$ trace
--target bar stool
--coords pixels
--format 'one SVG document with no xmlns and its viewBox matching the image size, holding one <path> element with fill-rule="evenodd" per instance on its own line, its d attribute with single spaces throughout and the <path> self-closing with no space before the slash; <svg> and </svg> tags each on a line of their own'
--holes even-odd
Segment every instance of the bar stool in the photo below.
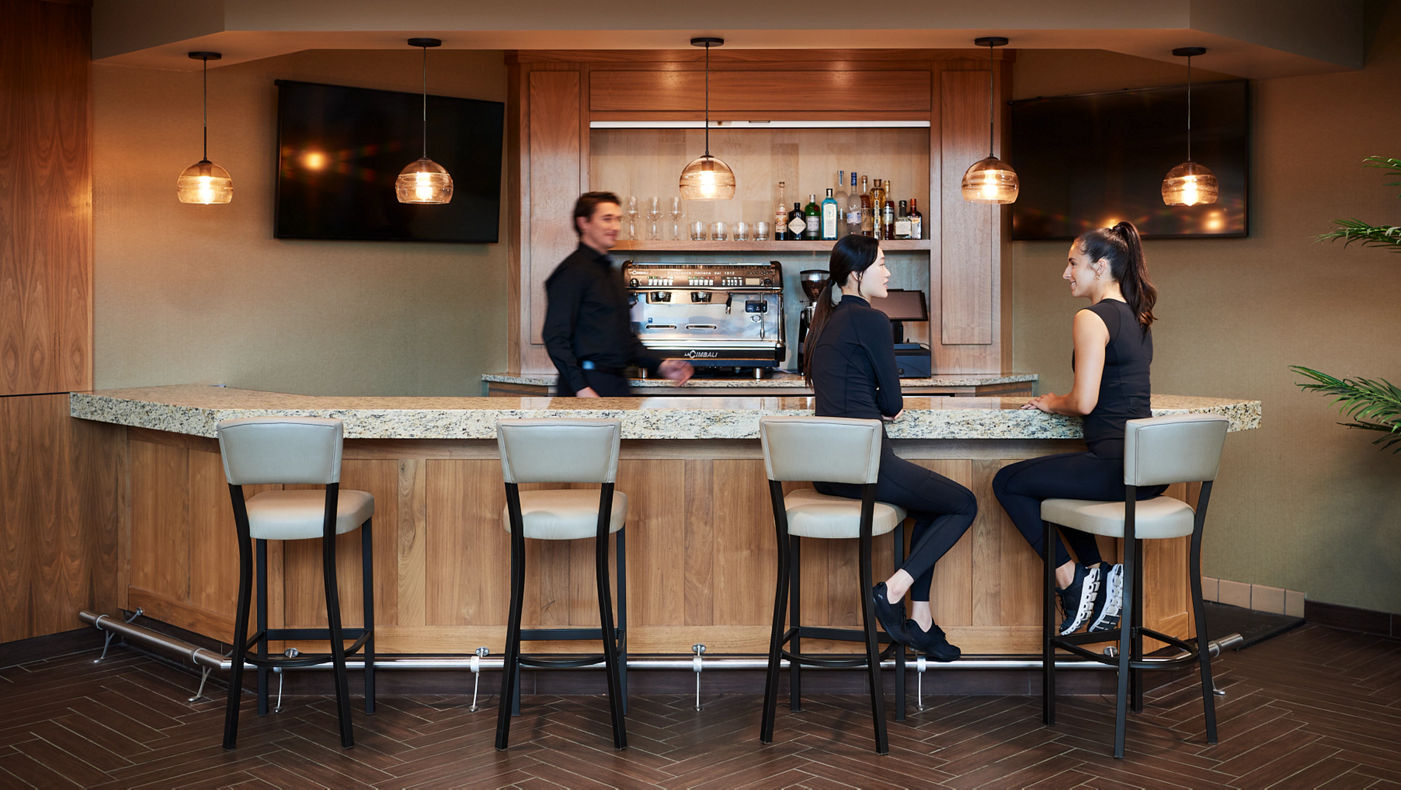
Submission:
<svg viewBox="0 0 1401 790">
<path fill-rule="evenodd" d="M 216 428 L 234 513 L 239 546 L 239 583 L 223 746 L 230 749 L 235 747 L 245 662 L 258 667 L 258 714 L 267 714 L 267 675 L 270 667 L 290 668 L 332 663 L 342 746 L 353 746 L 346 657 L 364 650 L 365 713 L 374 713 L 374 673 L 372 535 L 373 496 L 365 491 L 339 490 L 343 428 L 340 420 L 308 417 L 259 417 L 221 421 Z M 266 541 L 320 539 L 322 543 L 323 580 L 327 610 L 327 628 L 268 628 Z M 363 627 L 342 628 L 336 568 L 336 536 L 361 529 Z M 329 640 L 331 653 L 277 657 L 268 655 L 268 642 L 275 640 Z M 324 486 L 324 492 L 308 489 L 265 491 L 245 500 L 243 485 L 284 485 L 307 484 Z M 257 632 L 248 639 L 248 612 L 256 543 Z M 256 647 L 256 656 L 246 655 Z M 347 648 L 344 641 L 356 640 Z"/>
<path fill-rule="evenodd" d="M 772 742 L 777 703 L 777 690 L 781 659 L 790 661 L 790 710 L 800 710 L 800 666 L 863 667 L 867 670 L 877 754 L 888 753 L 880 661 L 893 654 L 896 665 L 897 721 L 905 718 L 905 650 L 886 635 L 878 635 L 870 591 L 872 587 L 872 537 L 894 531 L 895 567 L 903 562 L 903 509 L 874 500 L 881 453 L 882 430 L 879 420 L 818 417 L 768 417 L 760 419 L 760 435 L 775 522 L 778 553 L 778 569 L 760 740 L 764 743 Z M 800 625 L 800 537 L 819 539 L 854 539 L 859 541 L 859 590 L 862 601 L 863 629 L 841 629 Z M 862 642 L 865 652 L 857 656 L 804 655 L 801 651 L 801 638 Z M 815 481 L 862 485 L 862 500 L 820 494 L 809 487 L 783 494 L 783 481 Z M 791 627 L 785 628 L 785 609 L 790 609 Z M 878 642 L 891 642 L 882 652 Z"/>
<path fill-rule="evenodd" d="M 614 746 L 626 749 L 625 715 L 626 695 L 626 578 L 624 528 L 627 510 L 627 495 L 614 490 L 620 445 L 620 422 L 603 420 L 518 420 L 498 422 L 497 433 L 507 501 L 502 520 L 511 537 L 511 591 L 495 746 L 499 751 L 508 748 L 511 717 L 519 703 L 519 671 L 521 666 L 568 668 L 592 665 L 602 660 L 605 665 Z M 521 628 L 525 567 L 525 542 L 526 538 L 546 540 L 594 539 L 600 628 Z M 596 640 L 602 640 L 603 654 L 571 658 L 552 658 L 520 654 L 521 640 Z M 608 563 L 609 534 L 616 534 L 616 559 L 618 578 L 617 626 L 614 622 Z M 521 483 L 599 483 L 600 489 L 578 489 L 520 490 Z"/>
<path fill-rule="evenodd" d="M 1194 663 L 1199 665 L 1207 742 L 1217 743 L 1217 734 L 1211 671 L 1201 584 L 1200 555 L 1204 522 L 1213 482 L 1217 474 L 1228 425 L 1227 418 L 1211 415 L 1177 415 L 1131 420 L 1126 423 L 1124 468 L 1125 498 L 1122 502 L 1063 499 L 1043 500 L 1041 517 L 1052 528 L 1057 525 L 1093 534 L 1121 538 L 1124 562 L 1123 613 L 1119 629 L 1060 637 L 1053 627 L 1053 551 L 1045 551 L 1043 598 L 1043 721 L 1054 725 L 1056 647 L 1064 648 L 1078 657 L 1117 666 L 1116 719 L 1114 757 L 1124 757 L 1127 705 L 1131 693 L 1134 712 L 1142 711 L 1141 669 L 1176 668 Z M 1179 538 L 1191 535 L 1188 577 L 1196 626 L 1195 645 L 1142 626 L 1142 540 Z M 1202 485 L 1196 509 L 1173 497 L 1160 496 L 1140 502 L 1136 500 L 1137 487 L 1201 481 Z M 1144 659 L 1141 640 L 1146 635 L 1187 652 L 1179 657 Z M 1086 649 L 1083 645 L 1118 639 L 1117 657 L 1104 656 Z"/>
</svg>

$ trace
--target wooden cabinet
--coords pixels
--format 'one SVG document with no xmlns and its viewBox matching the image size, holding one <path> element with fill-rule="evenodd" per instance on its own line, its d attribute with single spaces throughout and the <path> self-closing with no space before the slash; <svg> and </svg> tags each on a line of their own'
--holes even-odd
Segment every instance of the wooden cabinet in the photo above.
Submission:
<svg viewBox="0 0 1401 790">
<path fill-rule="evenodd" d="M 930 299 L 929 341 L 935 371 L 949 374 L 1002 372 L 1010 363 L 1010 338 L 1003 333 L 1003 318 L 1010 309 L 1002 275 L 1009 233 L 1002 207 L 965 203 L 959 193 L 965 167 L 988 154 L 988 60 L 974 51 L 796 51 L 712 50 L 709 100 L 711 121 L 816 121 L 826 127 L 781 130 L 711 129 L 710 151 L 734 166 L 740 186 L 735 199 L 688 208 L 688 220 L 773 221 L 777 181 L 787 182 L 786 202 L 803 201 L 833 185 L 837 170 L 852 168 L 895 181 L 894 200 L 915 195 L 924 215 L 925 239 L 883 243 L 893 258 L 899 287 L 923 287 Z M 514 228 L 511 371 L 531 374 L 553 370 L 539 335 L 546 308 L 543 281 L 576 244 L 570 218 L 575 198 L 588 188 L 670 200 L 683 165 L 703 152 L 704 55 L 697 50 L 649 52 L 520 52 L 509 57 L 513 107 L 509 182 L 520 227 Z M 787 271 L 824 267 L 831 242 L 712 242 L 628 240 L 619 245 L 618 252 L 710 254 L 759 253 L 782 260 Z M 695 121 L 695 129 L 597 129 L 591 123 Z M 1001 58 L 994 65 L 999 104 L 1008 91 L 1010 71 Z M 1000 137 L 1004 126 L 999 112 L 995 131 Z M 853 120 L 871 126 L 840 128 Z M 789 288 L 790 301 L 800 302 L 798 291 Z"/>
</svg>

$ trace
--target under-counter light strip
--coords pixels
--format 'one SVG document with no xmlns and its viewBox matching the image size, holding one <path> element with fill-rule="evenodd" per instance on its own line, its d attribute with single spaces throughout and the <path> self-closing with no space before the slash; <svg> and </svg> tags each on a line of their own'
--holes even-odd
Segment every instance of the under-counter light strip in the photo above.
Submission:
<svg viewBox="0 0 1401 790">
<path fill-rule="evenodd" d="M 790 129 L 805 128 L 824 129 L 847 128 L 930 128 L 929 121 L 913 120 L 867 121 L 857 120 L 809 121 L 799 120 L 744 121 L 711 120 L 708 128 L 723 129 Z M 694 121 L 590 121 L 590 129 L 694 129 Z"/>
</svg>

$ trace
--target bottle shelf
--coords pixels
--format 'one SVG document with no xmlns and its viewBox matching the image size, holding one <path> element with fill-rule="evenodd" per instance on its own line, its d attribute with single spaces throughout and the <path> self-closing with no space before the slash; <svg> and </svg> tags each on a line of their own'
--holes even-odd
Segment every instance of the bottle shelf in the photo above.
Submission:
<svg viewBox="0 0 1401 790">
<path fill-rule="evenodd" d="M 612 249 L 616 252 L 642 251 L 647 252 L 804 252 L 830 252 L 835 242 L 830 240 L 822 241 L 783 241 L 767 240 L 759 241 L 619 240 Z M 933 241 L 929 239 L 915 240 L 881 240 L 881 248 L 887 252 L 908 251 L 927 251 L 933 249 Z"/>
</svg>

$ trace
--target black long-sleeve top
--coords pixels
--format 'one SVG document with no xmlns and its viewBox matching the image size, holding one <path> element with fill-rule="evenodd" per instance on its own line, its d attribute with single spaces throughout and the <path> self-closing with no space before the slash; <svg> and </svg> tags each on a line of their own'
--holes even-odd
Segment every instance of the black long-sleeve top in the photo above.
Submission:
<svg viewBox="0 0 1401 790">
<path fill-rule="evenodd" d="M 663 357 L 646 349 L 631 329 L 629 300 L 619 272 L 613 270 L 611 258 L 581 243 L 554 271 L 545 282 L 548 302 L 542 334 L 546 349 L 563 382 L 576 392 L 589 386 L 580 363 L 586 359 L 602 370 L 620 372 L 630 364 L 637 364 L 655 373 Z"/>
<path fill-rule="evenodd" d="M 875 419 L 897 416 L 904 407 L 894 353 L 890 321 L 885 314 L 871 307 L 865 299 L 845 294 L 819 333 L 811 361 L 812 384 L 815 396 L 815 415 L 823 416 Z"/>
</svg>

